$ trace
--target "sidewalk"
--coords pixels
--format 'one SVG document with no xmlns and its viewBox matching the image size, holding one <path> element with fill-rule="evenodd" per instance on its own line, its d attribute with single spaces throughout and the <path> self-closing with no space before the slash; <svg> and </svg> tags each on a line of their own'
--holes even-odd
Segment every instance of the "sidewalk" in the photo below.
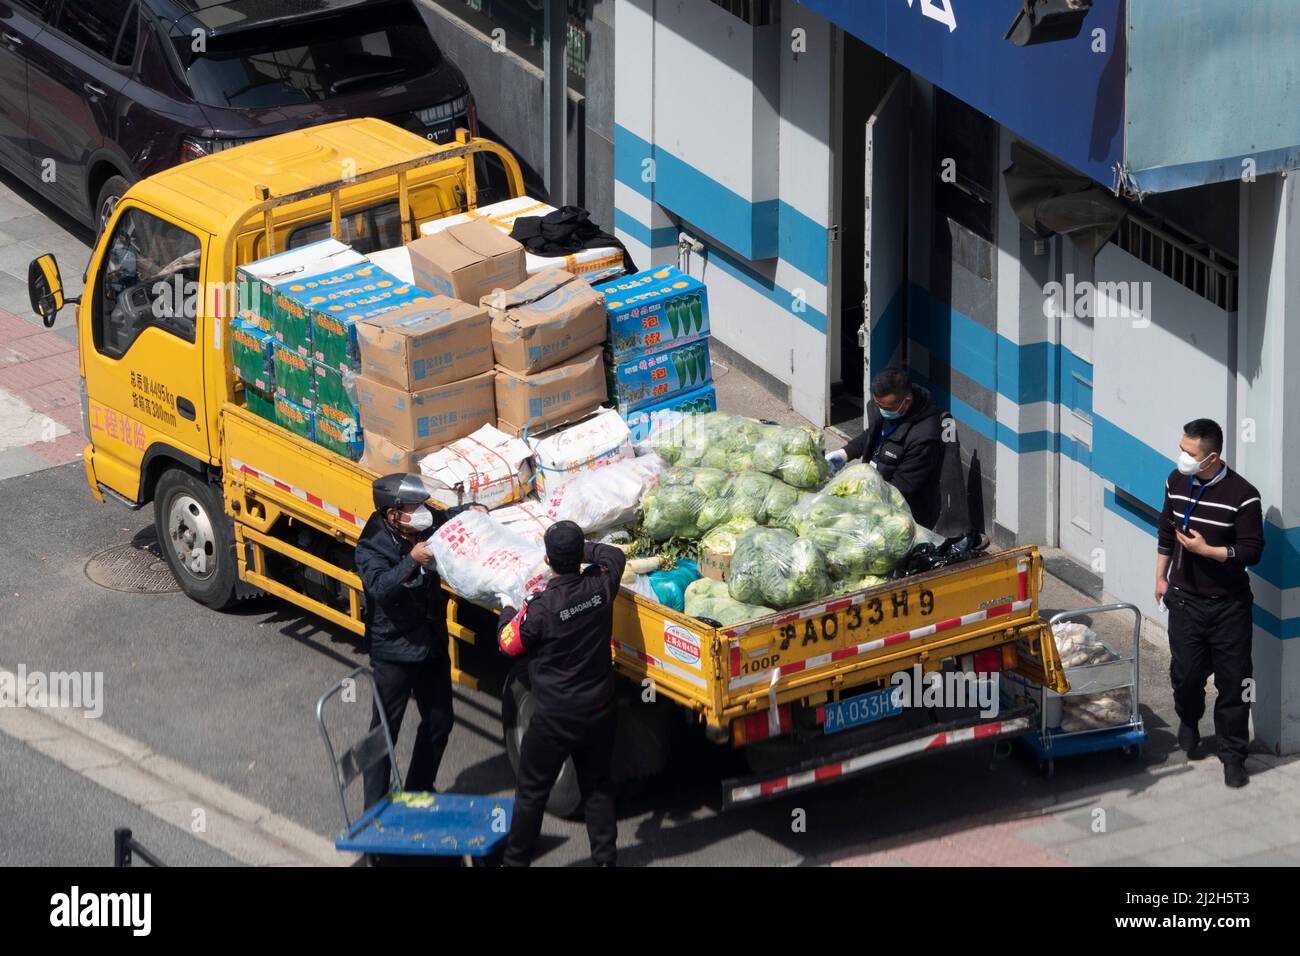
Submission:
<svg viewBox="0 0 1300 956">
<path fill-rule="evenodd" d="M 56 254 L 67 297 L 79 295 L 90 249 L 80 236 L 86 233 L 42 203 L 37 204 L 0 180 L 0 480 L 80 459 L 85 443 L 81 422 L 75 310 L 70 305 L 61 313 L 55 329 L 46 329 L 30 309 L 26 281 L 29 262 L 44 252 Z"/>
</svg>

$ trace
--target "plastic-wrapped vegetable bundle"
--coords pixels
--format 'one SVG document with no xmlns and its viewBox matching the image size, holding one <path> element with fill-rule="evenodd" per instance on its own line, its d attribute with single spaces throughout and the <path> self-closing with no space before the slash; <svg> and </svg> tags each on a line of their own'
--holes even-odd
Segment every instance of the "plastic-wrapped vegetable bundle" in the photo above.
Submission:
<svg viewBox="0 0 1300 956">
<path fill-rule="evenodd" d="M 823 491 L 795 507 L 792 524 L 799 535 L 813 541 L 825 555 L 828 574 L 837 581 L 889 574 L 905 557 L 915 541 L 915 525 L 905 506 L 901 509 L 881 502 L 873 503 L 862 497 L 838 497 Z"/>
<path fill-rule="evenodd" d="M 644 529 L 654 541 L 665 541 L 673 537 L 696 539 L 712 527 L 725 521 L 729 516 L 724 496 L 729 476 L 721 470 L 677 466 L 663 473 L 658 485 L 648 491 L 642 499 Z"/>
<path fill-rule="evenodd" d="M 695 467 L 710 467 L 732 472 L 753 470 L 773 476 L 796 488 L 811 489 L 819 487 L 826 478 L 827 468 L 824 458 L 824 439 L 821 431 L 808 426 L 784 426 L 764 424 L 756 420 L 723 412 L 712 412 L 688 417 L 672 423 L 652 434 L 649 445 L 669 463 Z"/>
<path fill-rule="evenodd" d="M 512 607 L 521 607 L 525 596 L 543 587 L 550 576 L 543 547 L 506 528 L 487 514 L 467 510 L 444 524 L 430 541 L 439 575 L 452 590 L 474 603 L 499 609 L 503 605 L 498 595 L 504 595 Z"/>
<path fill-rule="evenodd" d="M 550 518 L 557 520 L 573 520 L 589 535 L 635 520 L 644 498 L 664 468 L 664 462 L 655 454 L 629 459 L 623 459 L 597 469 L 585 471 L 543 498 L 542 504 Z"/>
<path fill-rule="evenodd" d="M 846 467 L 832 478 L 820 491 L 825 494 L 845 498 L 853 498 L 872 503 L 882 503 L 898 508 L 907 508 L 906 502 L 901 493 L 881 476 L 877 469 L 864 462 L 857 462 Z"/>
<path fill-rule="evenodd" d="M 706 578 L 701 578 L 688 585 L 685 594 L 685 614 L 695 618 L 706 618 L 717 621 L 724 627 L 770 615 L 776 612 L 773 608 L 739 602 L 731 597 L 726 584 Z"/>
<path fill-rule="evenodd" d="M 814 542 L 784 529 L 759 527 L 744 532 L 738 542 L 730 565 L 728 585 L 730 595 L 738 601 L 782 609 L 809 602 L 825 596 L 831 591 L 824 555 Z"/>
<path fill-rule="evenodd" d="M 700 541 L 701 550 L 721 554 L 729 555 L 734 554 L 735 548 L 741 535 L 749 529 L 757 526 L 757 522 L 753 518 L 745 517 L 737 517 L 713 528 L 704 535 Z"/>
<path fill-rule="evenodd" d="M 859 578 L 846 578 L 834 583 L 833 594 L 846 594 L 874 587 L 887 581 L 885 577 L 873 575 L 865 575 Z"/>
</svg>

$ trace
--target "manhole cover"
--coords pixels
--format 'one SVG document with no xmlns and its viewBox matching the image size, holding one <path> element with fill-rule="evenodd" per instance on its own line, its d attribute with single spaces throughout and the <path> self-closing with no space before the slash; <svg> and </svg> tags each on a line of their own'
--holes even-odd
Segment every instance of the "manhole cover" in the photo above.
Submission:
<svg viewBox="0 0 1300 956">
<path fill-rule="evenodd" d="M 111 590 L 133 593 L 163 593 L 181 590 L 165 560 L 161 555 L 154 540 L 147 539 L 112 547 L 91 557 L 85 567 L 86 576 L 94 583 Z"/>
</svg>

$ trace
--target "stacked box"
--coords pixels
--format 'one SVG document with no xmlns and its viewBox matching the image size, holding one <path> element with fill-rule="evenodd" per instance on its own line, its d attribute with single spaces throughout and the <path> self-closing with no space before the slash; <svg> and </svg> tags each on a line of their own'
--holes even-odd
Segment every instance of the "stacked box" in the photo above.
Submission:
<svg viewBox="0 0 1300 956">
<path fill-rule="evenodd" d="M 261 393 L 246 386 L 244 391 L 245 405 L 250 412 L 268 421 L 276 421 L 275 404 L 274 396 Z"/>
<path fill-rule="evenodd" d="M 663 267 L 597 285 L 595 290 L 604 294 L 609 323 L 609 350 L 615 360 L 622 360 L 654 350 L 659 350 L 708 337 L 710 329 L 706 286 L 698 280 L 672 267 Z"/>
<path fill-rule="evenodd" d="M 277 308 L 280 300 L 278 292 L 283 286 L 309 276 L 355 265 L 365 258 L 345 244 L 333 239 L 327 239 L 237 267 L 236 299 L 240 317 L 249 323 L 274 334 L 284 343 L 305 349 L 309 346 L 308 330 L 290 320 L 277 318 Z"/>
<path fill-rule="evenodd" d="M 402 448 L 411 449 L 447 444 L 495 421 L 496 411 L 493 388 L 495 372 L 489 371 L 464 380 L 414 391 L 410 391 L 377 381 L 364 374 L 357 379 L 357 395 L 363 429 L 367 432 L 373 431 Z"/>
<path fill-rule="evenodd" d="M 625 419 L 631 432 L 633 442 L 640 442 L 648 438 L 660 417 L 668 413 L 689 414 L 700 414 L 716 410 L 717 404 L 715 388 L 711 385 L 667 399 L 663 402 L 647 406 L 626 413 Z"/>
<path fill-rule="evenodd" d="M 364 447 L 355 385 L 356 373 L 342 372 L 319 363 L 313 363 L 315 380 L 313 411 L 315 415 L 315 439 L 317 443 L 353 461 L 360 460 Z"/>
<path fill-rule="evenodd" d="M 602 345 L 608 337 L 604 297 L 583 280 L 561 269 L 551 269 L 530 277 L 513 288 L 484 296 L 480 303 L 489 310 L 494 358 L 497 364 L 517 374 L 528 375 L 568 362 L 592 348 Z"/>
<path fill-rule="evenodd" d="M 338 370 L 359 371 L 361 367 L 355 328 L 357 323 L 392 312 L 408 304 L 429 301 L 431 295 L 367 262 L 362 265 L 316 276 L 288 286 L 287 292 L 302 309 L 304 319 L 310 327 L 312 357 L 319 363 Z"/>
<path fill-rule="evenodd" d="M 610 360 L 608 369 L 610 397 L 626 419 L 628 413 L 652 405 L 659 405 L 670 399 L 698 389 L 712 381 L 708 339 L 704 338 L 658 351 L 650 351 L 620 360 Z"/>
<path fill-rule="evenodd" d="M 499 429 L 515 436 L 536 434 L 582 418 L 606 401 L 607 393 L 602 349 L 598 346 L 569 361 L 534 374 L 520 374 L 499 366 L 496 370 L 495 393 Z"/>
<path fill-rule="evenodd" d="M 230 323 L 230 340 L 233 366 L 238 377 L 245 384 L 246 390 L 259 392 L 268 397 L 274 394 L 275 386 L 273 351 L 275 340 L 271 334 L 259 326 L 242 319 L 233 319 Z"/>
<path fill-rule="evenodd" d="M 297 348 L 277 341 L 273 347 L 273 365 L 275 381 L 275 396 L 282 396 L 307 408 L 314 407 L 314 396 L 315 378 L 313 361 L 299 352 Z"/>
<path fill-rule="evenodd" d="M 280 426 L 310 441 L 315 441 L 315 417 L 312 409 L 282 395 L 276 395 L 274 402 L 274 421 Z"/>
<path fill-rule="evenodd" d="M 490 322 L 486 309 L 435 293 L 427 302 L 413 303 L 385 315 L 358 323 L 356 327 L 363 371 L 371 379 L 411 391 L 466 379 L 490 370 L 493 364 Z"/>
</svg>

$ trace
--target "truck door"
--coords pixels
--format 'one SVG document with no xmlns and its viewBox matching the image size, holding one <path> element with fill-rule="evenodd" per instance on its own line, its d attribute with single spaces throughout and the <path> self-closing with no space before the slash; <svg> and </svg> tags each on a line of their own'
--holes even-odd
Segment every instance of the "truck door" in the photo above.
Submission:
<svg viewBox="0 0 1300 956">
<path fill-rule="evenodd" d="M 197 333 L 207 261 L 208 236 L 155 209 L 130 199 L 120 202 L 92 259 L 81 311 L 81 336 L 95 474 L 99 482 L 133 501 L 139 500 L 142 460 L 152 447 L 167 446 L 207 463 L 211 458 L 204 405 L 203 349 Z"/>
</svg>

